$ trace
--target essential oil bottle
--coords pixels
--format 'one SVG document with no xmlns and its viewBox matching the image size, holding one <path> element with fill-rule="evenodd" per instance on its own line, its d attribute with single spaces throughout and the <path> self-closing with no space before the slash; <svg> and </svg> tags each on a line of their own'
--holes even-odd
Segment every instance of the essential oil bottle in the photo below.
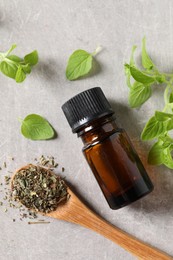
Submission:
<svg viewBox="0 0 173 260">
<path fill-rule="evenodd" d="M 114 112 L 100 87 L 89 89 L 75 96 L 66 102 L 62 107 L 62 109 L 72 129 L 73 133 L 77 133 L 78 137 L 81 137 L 84 144 L 83 151 L 85 157 L 108 203 L 111 209 L 118 209 L 135 201 L 149 193 L 153 190 L 153 185 L 128 136 L 124 129 L 118 127 L 115 121 Z"/>
</svg>

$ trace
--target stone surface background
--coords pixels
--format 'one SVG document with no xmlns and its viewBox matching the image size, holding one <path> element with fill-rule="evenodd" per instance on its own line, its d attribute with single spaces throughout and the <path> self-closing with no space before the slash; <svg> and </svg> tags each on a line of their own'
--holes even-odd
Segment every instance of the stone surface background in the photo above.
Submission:
<svg viewBox="0 0 173 260">
<path fill-rule="evenodd" d="M 102 216 L 113 224 L 148 243 L 173 255 L 173 172 L 163 167 L 150 167 L 146 164 L 147 152 L 151 143 L 141 143 L 139 137 L 142 128 L 154 110 L 163 108 L 162 87 L 154 86 L 153 97 L 138 110 L 133 110 L 128 107 L 128 89 L 125 82 L 123 64 L 129 59 L 132 45 L 135 44 L 139 46 L 136 55 L 138 62 L 140 58 L 140 49 L 142 37 L 146 34 L 148 50 L 153 59 L 160 69 L 169 72 L 173 70 L 173 2 L 169 0 L 162 1 L 158 0 L 110 0 L 106 1 L 100 0 L 79 1 L 75 0 L 29 0 L 0 0 L 0 49 L 5 51 L 13 43 L 17 43 L 18 47 L 14 53 L 22 56 L 35 49 L 39 51 L 40 60 L 39 64 L 22 84 L 17 84 L 11 79 L 0 74 L 0 163 L 7 162 L 8 170 L 12 171 L 16 168 L 26 164 L 42 154 L 55 156 L 60 164 L 59 171 L 63 165 L 65 169 L 64 174 L 68 180 L 92 207 Z M 146 166 L 155 186 L 155 190 L 151 194 L 128 207 L 113 212 L 108 206 L 81 152 L 82 142 L 73 135 L 61 110 L 61 105 L 72 96 L 82 91 L 100 85 L 115 109 L 118 122 L 127 130 L 142 160 Z M 131 260 L 136 259 L 121 248 L 110 241 L 91 231 L 76 225 L 52 219 L 50 224 L 40 225 L 28 225 L 26 220 L 20 221 L 18 210 L 9 210 L 4 214 L 4 207 L 0 207 L 0 259 L 5 260 L 57 260 L 115 260 Z M 65 77 L 65 69 L 69 55 L 76 49 L 82 49 L 92 52 L 99 45 L 103 45 L 103 50 L 96 58 L 99 64 L 95 73 L 86 79 L 70 82 Z M 23 118 L 30 113 L 37 113 L 47 118 L 57 131 L 59 137 L 55 140 L 35 142 L 25 139 L 20 133 L 20 124 L 17 119 L 19 117 Z M 11 161 L 7 156 L 15 156 L 15 162 Z M 3 169 L 0 177 L 6 174 Z M 15 217 L 16 223 L 12 222 Z"/>
</svg>

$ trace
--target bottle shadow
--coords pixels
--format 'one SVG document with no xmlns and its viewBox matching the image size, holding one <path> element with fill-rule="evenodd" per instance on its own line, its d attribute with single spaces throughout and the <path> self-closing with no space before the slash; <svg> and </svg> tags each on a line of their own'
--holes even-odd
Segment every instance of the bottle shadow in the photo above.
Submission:
<svg viewBox="0 0 173 260">
<path fill-rule="evenodd" d="M 145 197 L 135 202 L 128 206 L 128 207 L 133 209 L 142 213 L 155 214 L 159 213 L 159 215 L 164 214 L 162 215 L 173 213 L 173 186 L 172 188 L 173 180 L 172 171 L 167 168 L 163 166 L 152 166 L 147 163 L 148 152 L 151 146 L 151 142 L 142 142 L 140 139 L 140 135 L 145 123 L 139 124 L 140 120 L 140 115 L 137 111 L 133 110 L 121 103 L 109 100 L 111 105 L 114 110 L 117 117 L 117 121 L 121 120 L 121 125 L 127 132 L 141 160 L 154 186 L 154 190 L 149 194 Z"/>
</svg>

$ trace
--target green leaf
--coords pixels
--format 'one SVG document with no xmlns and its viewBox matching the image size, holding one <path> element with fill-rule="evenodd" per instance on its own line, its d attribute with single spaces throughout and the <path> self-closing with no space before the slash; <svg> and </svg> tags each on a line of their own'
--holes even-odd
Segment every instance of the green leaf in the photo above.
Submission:
<svg viewBox="0 0 173 260">
<path fill-rule="evenodd" d="M 171 92 L 169 98 L 169 103 L 173 103 L 173 92 Z"/>
<path fill-rule="evenodd" d="M 129 103 L 132 108 L 135 108 L 140 106 L 145 102 L 148 100 L 151 95 L 152 92 L 151 87 L 152 86 L 146 86 L 141 83 L 137 82 L 135 82 L 131 88 L 130 90 L 129 99 Z"/>
<path fill-rule="evenodd" d="M 144 37 L 142 41 L 142 64 L 145 69 L 151 70 L 154 66 L 154 64 L 148 54 L 146 50 L 146 38 Z"/>
<path fill-rule="evenodd" d="M 159 83 L 164 83 L 165 82 L 166 84 L 166 79 L 164 75 L 163 74 L 159 74 L 155 76 L 156 81 Z"/>
<path fill-rule="evenodd" d="M 130 66 L 127 64 L 125 64 L 124 67 L 126 78 L 126 82 L 128 87 L 131 88 L 132 86 L 130 80 L 131 75 L 130 70 Z"/>
<path fill-rule="evenodd" d="M 158 141 L 158 142 L 154 144 L 149 152 L 148 159 L 148 163 L 152 165 L 161 165 L 164 161 L 164 150 L 162 145 L 163 143 L 162 141 Z"/>
<path fill-rule="evenodd" d="M 173 169 L 173 162 L 172 155 L 171 154 L 172 150 L 169 146 L 168 148 L 164 149 L 163 154 L 164 152 L 164 160 L 163 164 L 167 166 L 168 168 Z"/>
<path fill-rule="evenodd" d="M 26 64 L 28 63 L 33 66 L 34 64 L 35 66 L 38 62 L 38 54 L 37 50 L 34 50 L 34 51 L 28 54 L 24 57 L 24 60 Z"/>
<path fill-rule="evenodd" d="M 46 119 L 45 119 L 39 115 L 35 114 L 29 114 L 22 122 L 21 129 L 21 133 L 27 138 L 33 140 L 44 140 L 53 138 L 55 133 L 53 129 Z"/>
<path fill-rule="evenodd" d="M 125 64 L 124 66 L 126 78 L 126 82 L 128 87 L 130 88 L 132 87 L 130 79 L 131 77 L 130 66 L 133 66 L 135 65 L 134 58 L 134 53 L 137 47 L 135 46 L 133 46 L 132 49 L 130 60 L 130 65 L 129 64 Z"/>
<path fill-rule="evenodd" d="M 171 114 L 166 113 L 158 111 L 156 111 L 154 116 L 148 121 L 142 132 L 141 136 L 142 140 L 150 140 L 157 137 L 161 135 L 163 135 L 168 131 L 172 129 L 173 129 L 173 115 Z"/>
<path fill-rule="evenodd" d="M 165 135 L 161 136 L 159 136 L 159 141 L 163 142 L 162 143 L 162 147 L 164 148 L 168 148 L 170 145 L 172 148 L 173 143 L 173 139 L 166 133 Z"/>
<path fill-rule="evenodd" d="M 137 67 L 131 66 L 130 69 L 131 74 L 134 79 L 139 82 L 147 85 L 150 84 L 154 83 L 156 81 L 154 77 L 151 77 L 145 74 L 141 71 L 136 68 Z"/>
<path fill-rule="evenodd" d="M 173 129 L 173 118 L 171 119 L 169 119 L 167 126 L 167 131 L 169 131 Z"/>
<path fill-rule="evenodd" d="M 165 112 L 156 111 L 155 114 L 156 119 L 159 121 L 160 121 L 164 122 L 166 127 L 166 131 L 168 131 L 172 129 L 173 129 L 173 114 L 163 113 Z"/>
<path fill-rule="evenodd" d="M 25 73 L 22 68 L 23 67 L 19 66 L 17 71 L 15 79 L 17 83 L 20 83 L 24 81 L 26 77 Z"/>
<path fill-rule="evenodd" d="M 14 64 L 11 60 L 11 63 L 9 60 L 9 63 L 7 59 L 6 61 L 2 61 L 0 64 L 0 69 L 2 72 L 2 73 L 11 78 L 15 79 L 18 68 L 15 62 Z"/>
<path fill-rule="evenodd" d="M 66 75 L 67 79 L 72 80 L 78 79 L 78 78 L 87 74 L 88 74 L 92 67 L 92 64 L 93 58 L 91 54 L 83 50 L 76 50 L 70 57 L 68 61 L 68 64 L 66 70 Z"/>
<path fill-rule="evenodd" d="M 31 65 L 29 64 L 25 64 L 27 65 L 21 65 L 22 68 L 24 72 L 30 74 L 31 70 Z"/>
<path fill-rule="evenodd" d="M 7 58 L 15 62 L 21 62 L 23 60 L 21 58 L 15 55 L 9 55 Z"/>
<path fill-rule="evenodd" d="M 137 47 L 138 46 L 133 46 L 132 48 L 130 60 L 130 66 L 134 66 L 135 64 L 134 57 L 134 53 Z"/>
<path fill-rule="evenodd" d="M 168 168 L 173 169 L 173 161 L 171 153 L 173 149 L 173 140 L 170 136 L 166 134 L 167 135 L 160 136 L 158 142 L 154 144 L 149 153 L 148 160 L 149 163 L 155 165 L 153 164 L 158 165 L 163 164 L 167 166 Z"/>
<path fill-rule="evenodd" d="M 162 121 L 158 121 L 154 115 L 147 123 L 144 128 L 141 135 L 141 139 L 144 140 L 150 140 L 155 138 L 163 134 L 167 131 L 167 120 L 166 122 Z"/>
<path fill-rule="evenodd" d="M 173 114 L 165 113 L 166 112 L 155 111 L 155 116 L 158 121 L 168 121 L 172 119 L 173 119 Z"/>
</svg>

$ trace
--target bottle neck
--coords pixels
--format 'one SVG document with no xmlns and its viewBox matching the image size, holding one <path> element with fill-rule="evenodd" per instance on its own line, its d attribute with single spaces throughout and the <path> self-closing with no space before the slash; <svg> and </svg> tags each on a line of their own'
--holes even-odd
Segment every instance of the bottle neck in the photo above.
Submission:
<svg viewBox="0 0 173 260">
<path fill-rule="evenodd" d="M 108 136 L 117 131 L 118 131 L 118 127 L 115 122 L 115 117 L 111 115 L 98 119 L 97 119 L 89 123 L 80 129 L 80 130 L 77 134 L 79 138 L 80 136 L 82 140 L 85 146 L 90 144 L 97 143 L 104 139 Z"/>
</svg>

